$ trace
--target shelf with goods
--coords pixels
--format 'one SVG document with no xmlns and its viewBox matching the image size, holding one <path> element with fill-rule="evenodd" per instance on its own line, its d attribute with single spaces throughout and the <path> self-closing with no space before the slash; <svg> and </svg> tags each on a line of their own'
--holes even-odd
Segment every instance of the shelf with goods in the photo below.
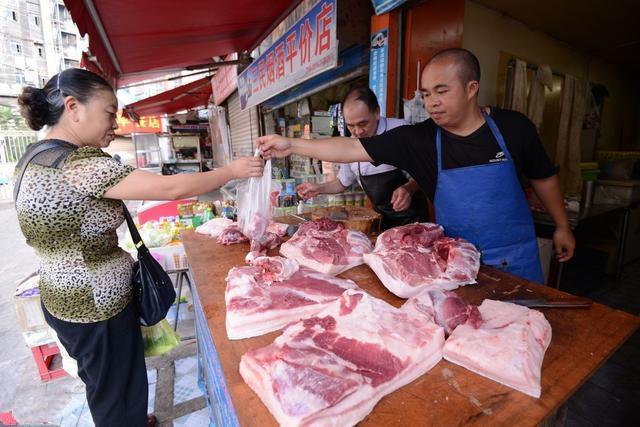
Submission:
<svg viewBox="0 0 640 427">
<path fill-rule="evenodd" d="M 213 160 L 211 154 L 211 145 L 206 143 L 209 139 L 209 135 L 206 129 L 200 129 L 202 132 L 191 132 L 167 133 L 162 135 L 166 140 L 167 149 L 164 161 L 163 174 L 189 173 L 200 172 L 213 169 Z"/>
<path fill-rule="evenodd" d="M 154 173 L 161 173 L 163 161 L 158 136 L 158 134 L 146 133 L 132 133 L 131 135 L 134 146 L 136 167 L 139 169 Z"/>
</svg>

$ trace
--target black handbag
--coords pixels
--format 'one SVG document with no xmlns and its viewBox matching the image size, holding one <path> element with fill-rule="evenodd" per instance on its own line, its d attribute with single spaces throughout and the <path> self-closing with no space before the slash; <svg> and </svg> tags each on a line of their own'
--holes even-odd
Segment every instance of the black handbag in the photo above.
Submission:
<svg viewBox="0 0 640 427">
<path fill-rule="evenodd" d="M 132 274 L 132 284 L 134 291 L 134 296 L 140 318 L 140 323 L 144 326 L 152 326 L 159 322 L 166 317 L 168 310 L 175 301 L 176 295 L 171 279 L 162 267 L 150 253 L 142 240 L 131 216 L 123 202 L 123 210 L 130 232 L 133 241 L 137 250 L 137 257 Z"/>
</svg>

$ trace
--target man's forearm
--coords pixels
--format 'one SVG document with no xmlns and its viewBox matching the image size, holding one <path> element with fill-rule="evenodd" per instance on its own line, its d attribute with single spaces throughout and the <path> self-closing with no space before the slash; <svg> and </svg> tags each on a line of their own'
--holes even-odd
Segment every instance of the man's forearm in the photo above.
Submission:
<svg viewBox="0 0 640 427">
<path fill-rule="evenodd" d="M 403 184 L 403 187 L 412 195 L 421 188 L 419 186 L 417 183 L 414 179 L 411 178 L 407 183 Z"/>
<path fill-rule="evenodd" d="M 564 198 L 561 191 L 557 175 L 552 176 L 552 177 L 541 179 L 530 180 L 532 186 L 538 197 L 555 222 L 556 227 L 570 229 L 564 202 Z"/>
<path fill-rule="evenodd" d="M 343 137 L 336 137 L 332 138 L 326 138 L 311 140 L 296 138 L 287 138 L 291 141 L 292 147 L 292 153 L 321 160 L 340 163 L 361 162 L 372 162 L 373 160 L 369 156 L 358 139 Z"/>
<path fill-rule="evenodd" d="M 339 179 L 337 179 L 321 184 L 319 184 L 318 189 L 319 194 L 335 194 L 340 193 L 346 190 L 346 188 Z"/>
</svg>

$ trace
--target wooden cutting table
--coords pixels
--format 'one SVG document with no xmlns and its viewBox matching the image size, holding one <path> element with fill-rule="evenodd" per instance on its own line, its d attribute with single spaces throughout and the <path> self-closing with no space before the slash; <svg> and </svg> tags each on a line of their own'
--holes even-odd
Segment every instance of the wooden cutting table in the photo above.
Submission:
<svg viewBox="0 0 640 427">
<path fill-rule="evenodd" d="M 640 318 L 599 304 L 594 304 L 590 309 L 541 309 L 552 326 L 552 342 L 545 355 L 542 370 L 542 392 L 540 400 L 533 398 L 444 360 L 422 377 L 385 397 L 377 404 L 372 413 L 359 424 L 363 426 L 416 426 L 431 425 L 446 426 L 474 424 L 492 425 L 535 425 L 545 421 L 587 380 L 640 325 Z M 215 426 L 273 426 L 276 422 L 256 394 L 245 384 L 238 370 L 240 358 L 246 351 L 270 344 L 281 332 L 275 332 L 264 336 L 235 341 L 227 340 L 225 325 L 225 278 L 230 267 L 243 265 L 249 244 L 225 246 L 216 243 L 214 239 L 189 232 L 183 237 L 194 285 L 193 291 L 200 362 L 209 400 L 211 419 Z M 467 303 L 480 304 L 485 298 L 498 299 L 533 298 L 538 297 L 561 298 L 569 295 L 549 287 L 538 285 L 494 269 L 482 267 L 478 279 L 478 283 L 455 290 Z M 398 307 L 404 302 L 386 290 L 369 267 L 362 265 L 339 275 L 354 281 L 365 291 Z"/>
</svg>

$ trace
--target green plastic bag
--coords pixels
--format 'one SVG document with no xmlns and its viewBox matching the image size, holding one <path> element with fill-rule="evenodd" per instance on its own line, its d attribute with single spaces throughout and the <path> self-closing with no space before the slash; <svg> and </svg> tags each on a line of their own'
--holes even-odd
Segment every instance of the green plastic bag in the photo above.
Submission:
<svg viewBox="0 0 640 427">
<path fill-rule="evenodd" d="M 178 346 L 180 342 L 180 338 L 165 318 L 161 322 L 149 327 L 141 326 L 142 335 L 144 343 L 144 351 L 145 357 L 154 356 L 159 356 Z"/>
</svg>

